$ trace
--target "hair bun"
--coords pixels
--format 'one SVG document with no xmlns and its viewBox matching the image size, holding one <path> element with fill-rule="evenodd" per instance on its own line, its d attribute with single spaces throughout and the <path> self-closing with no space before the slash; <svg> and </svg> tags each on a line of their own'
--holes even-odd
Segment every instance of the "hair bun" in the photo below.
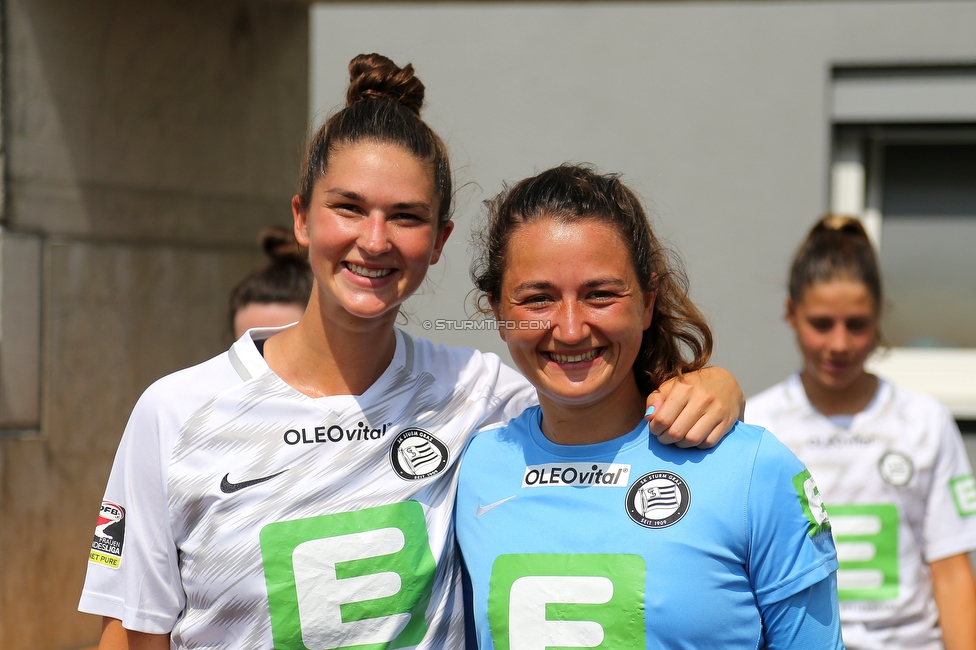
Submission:
<svg viewBox="0 0 976 650">
<path fill-rule="evenodd" d="M 385 99 L 404 106 L 419 116 L 424 99 L 425 88 L 422 82 L 415 76 L 412 65 L 408 64 L 402 68 L 383 55 L 373 53 L 358 55 L 349 63 L 350 83 L 346 96 L 346 105 L 350 106 L 358 102 L 373 99 Z"/>
<path fill-rule="evenodd" d="M 820 233 L 838 233 L 847 235 L 851 235 L 869 240 L 868 235 L 861 220 L 854 216 L 834 214 L 827 214 L 819 220 L 811 231 L 811 236 Z"/>
<path fill-rule="evenodd" d="M 293 262 L 297 259 L 302 259 L 301 251 L 293 231 L 281 226 L 269 226 L 260 232 L 258 238 L 258 244 L 265 254 L 273 263 L 281 261 Z"/>
</svg>

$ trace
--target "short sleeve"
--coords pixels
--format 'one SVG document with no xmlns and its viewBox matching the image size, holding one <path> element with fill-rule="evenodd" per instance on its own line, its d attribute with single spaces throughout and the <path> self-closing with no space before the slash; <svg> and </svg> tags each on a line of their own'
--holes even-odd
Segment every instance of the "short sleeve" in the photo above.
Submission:
<svg viewBox="0 0 976 650">
<path fill-rule="evenodd" d="M 814 480 L 801 462 L 768 431 L 764 431 L 758 449 L 748 496 L 749 544 L 748 570 L 760 608 L 785 599 L 825 579 L 837 569 L 836 553 L 827 518 Z"/>
<path fill-rule="evenodd" d="M 764 639 L 766 650 L 781 650 L 799 648 L 816 648 L 820 650 L 843 649 L 836 581 L 836 574 L 831 574 L 828 578 L 812 585 L 780 602 L 772 603 L 763 609 Z"/>
<path fill-rule="evenodd" d="M 148 633 L 161 634 L 170 632 L 185 604 L 185 597 L 180 578 L 177 554 L 168 512 L 166 483 L 168 461 L 175 432 L 162 433 L 167 426 L 165 413 L 161 412 L 158 393 L 151 387 L 140 399 L 131 415 L 120 443 L 105 492 L 93 540 L 86 579 L 79 606 L 79 611 L 120 619 L 125 628 Z"/>
<path fill-rule="evenodd" d="M 976 483 L 959 430 L 948 411 L 939 407 L 939 450 L 935 461 L 930 492 L 927 497 L 925 516 L 923 554 L 925 561 L 929 562 L 976 550 Z"/>
</svg>

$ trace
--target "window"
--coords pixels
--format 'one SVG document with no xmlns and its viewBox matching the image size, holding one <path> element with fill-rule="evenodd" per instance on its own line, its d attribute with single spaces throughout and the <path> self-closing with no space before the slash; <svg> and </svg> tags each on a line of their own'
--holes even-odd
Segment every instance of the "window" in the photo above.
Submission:
<svg viewBox="0 0 976 650">
<path fill-rule="evenodd" d="M 934 395 L 949 407 L 958 419 L 976 419 L 976 226 L 976 66 L 933 66 L 916 68 L 839 68 L 834 70 L 832 104 L 833 130 L 831 184 L 831 208 L 834 212 L 859 215 L 879 250 L 886 297 L 883 330 L 893 349 L 875 356 L 871 368 L 906 386 Z"/>
</svg>

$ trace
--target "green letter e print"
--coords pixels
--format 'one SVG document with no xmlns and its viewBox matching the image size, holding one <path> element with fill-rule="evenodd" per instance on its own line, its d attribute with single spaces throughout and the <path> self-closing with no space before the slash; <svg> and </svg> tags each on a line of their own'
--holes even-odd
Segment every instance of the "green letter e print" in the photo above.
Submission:
<svg viewBox="0 0 976 650">
<path fill-rule="evenodd" d="M 625 554 L 513 554 L 496 557 L 489 581 L 488 617 L 495 650 L 561 650 L 571 648 L 598 648 L 604 650 L 644 650 L 646 646 L 644 614 L 644 593 L 646 565 L 642 556 Z"/>
<path fill-rule="evenodd" d="M 358 650 L 386 650 L 417 645 L 426 633 L 425 613 L 431 596 L 436 564 L 430 549 L 422 506 L 416 500 L 362 510 L 270 524 L 261 529 L 260 541 L 268 592 L 273 640 L 275 650 L 326 650 L 354 647 Z"/>
<path fill-rule="evenodd" d="M 797 493 L 802 510 L 809 522 L 808 529 L 808 534 L 811 538 L 832 528 L 818 488 L 809 471 L 805 469 L 793 477 L 792 483 Z"/>
</svg>

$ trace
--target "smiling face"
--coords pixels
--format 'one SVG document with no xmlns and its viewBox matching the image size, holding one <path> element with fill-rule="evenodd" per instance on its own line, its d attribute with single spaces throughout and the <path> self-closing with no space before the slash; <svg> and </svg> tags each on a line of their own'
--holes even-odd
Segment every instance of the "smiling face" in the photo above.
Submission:
<svg viewBox="0 0 976 650">
<path fill-rule="evenodd" d="M 547 400 L 563 406 L 588 406 L 601 403 L 623 404 L 636 399 L 643 410 L 643 398 L 637 388 L 633 370 L 644 330 L 650 326 L 655 293 L 643 291 L 635 273 L 628 249 L 615 229 L 592 218 L 566 224 L 545 216 L 521 226 L 511 234 L 505 253 L 506 264 L 500 294 L 493 302 L 497 320 L 515 322 L 517 328 L 499 329 L 518 368 L 537 389 L 544 406 Z"/>
<path fill-rule="evenodd" d="M 313 298 L 319 308 L 336 318 L 347 314 L 356 318 L 369 319 L 385 316 L 392 322 L 400 305 L 420 286 L 430 264 L 436 263 L 453 226 L 450 222 L 439 230 L 432 167 L 397 145 L 367 141 L 343 146 L 332 152 L 326 173 L 315 182 L 310 203 L 304 211 L 298 196 L 293 201 L 296 239 L 309 249 L 309 260 L 314 276 Z"/>
<path fill-rule="evenodd" d="M 800 304 L 787 303 L 787 320 L 795 331 L 804 362 L 803 376 L 827 391 L 847 390 L 864 375 L 864 363 L 876 345 L 879 320 L 877 306 L 866 286 L 862 283 L 846 279 L 836 279 L 826 282 L 817 283 L 804 289 Z"/>
</svg>

